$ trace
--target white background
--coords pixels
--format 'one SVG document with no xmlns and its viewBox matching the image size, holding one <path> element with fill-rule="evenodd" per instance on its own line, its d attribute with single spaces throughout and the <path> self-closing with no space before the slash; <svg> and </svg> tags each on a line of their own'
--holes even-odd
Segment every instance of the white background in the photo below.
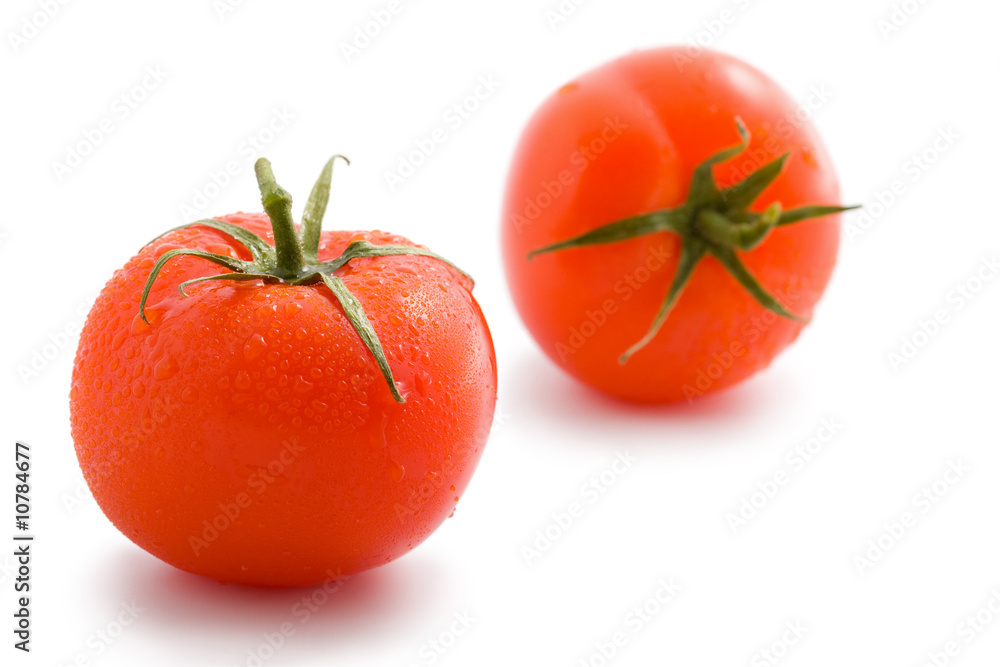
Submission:
<svg viewBox="0 0 1000 667">
<path fill-rule="evenodd" d="M 434 665 L 603 665 L 598 646 L 620 631 L 627 640 L 606 665 L 766 665 L 760 651 L 782 640 L 788 622 L 805 628 L 779 665 L 921 665 L 953 639 L 960 652 L 948 664 L 995 666 L 1000 655 L 1000 613 L 970 640 L 962 625 L 999 591 L 997 386 L 1000 280 L 993 279 L 959 309 L 955 295 L 1000 248 L 996 193 L 1000 56 L 997 2 L 966 0 L 903 3 L 914 14 L 888 35 L 878 25 L 894 12 L 890 0 L 717 0 L 713 2 L 590 0 L 553 26 L 545 14 L 558 2 L 403 1 L 401 12 L 349 63 L 341 48 L 388 0 L 345 3 L 248 0 L 221 14 L 213 0 L 149 3 L 109 0 L 64 3 L 36 34 L 23 26 L 40 10 L 34 0 L 5 0 L 0 15 L 0 138 L 0 266 L 3 272 L 2 499 L 12 496 L 14 438 L 33 445 L 35 557 L 33 565 L 34 650 L 28 657 L 12 649 L 12 549 L 1 548 L 3 665 L 246 665 L 268 635 L 292 620 L 296 631 L 265 665 L 429 665 L 428 641 L 451 644 Z M 230 159 L 243 169 L 199 211 L 199 217 L 260 208 L 249 155 L 240 146 L 267 126 L 277 108 L 295 116 L 265 147 L 282 184 L 303 198 L 324 161 L 336 151 L 352 157 L 352 167 L 338 165 L 327 227 L 388 229 L 405 235 L 470 268 L 496 343 L 500 380 L 499 420 L 473 483 L 453 518 L 417 550 L 390 565 L 352 578 L 303 624 L 291 609 L 309 590 L 275 591 L 228 587 L 176 571 L 125 540 L 84 492 L 69 433 L 67 396 L 75 339 L 59 332 L 79 327 L 92 298 L 116 269 L 151 237 L 184 221 L 180 212 Z M 732 390 L 689 405 L 645 409 L 615 403 L 573 382 L 544 358 L 519 322 L 505 288 L 497 230 L 507 166 L 523 123 L 546 95 L 578 74 L 630 50 L 697 39 L 764 69 L 803 104 L 822 86 L 830 97 L 812 112 L 840 173 L 845 202 L 864 203 L 873 223 L 844 241 L 837 271 L 812 326 L 771 368 Z M 441 125 L 449 138 L 403 185 L 390 192 L 383 174 Z M 726 518 L 779 470 L 791 479 L 735 534 Z M 585 513 L 529 565 L 522 549 L 575 501 Z M 75 169 L 59 178 L 53 166 L 107 117 L 114 129 Z M 458 129 L 442 116 L 491 74 L 501 85 Z M 907 364 L 894 368 L 889 359 L 940 308 L 949 319 Z M 798 471 L 785 458 L 831 418 L 843 427 Z M 917 518 L 870 568 L 855 560 L 907 511 Z M 636 461 L 592 504 L 582 489 L 626 450 Z M 671 577 L 682 590 L 640 626 L 625 617 Z M 926 511 L 913 498 L 945 474 L 951 461 L 969 469 Z M 166 74 L 123 119 L 116 99 L 142 84 L 148 66 Z M 116 633 L 123 603 L 143 611 L 109 646 L 95 632 Z M 898 178 L 906 192 L 881 211 L 874 203 Z M 932 148 L 938 132 L 950 128 L 959 137 L 942 153 Z M 461 637 L 449 637 L 455 613 L 475 619 Z M 50 357 L 36 376 L 23 372 L 44 348 Z M 935 163 L 914 173 L 911 158 L 927 150 Z M 733 21 L 714 24 L 725 8 Z"/>
</svg>

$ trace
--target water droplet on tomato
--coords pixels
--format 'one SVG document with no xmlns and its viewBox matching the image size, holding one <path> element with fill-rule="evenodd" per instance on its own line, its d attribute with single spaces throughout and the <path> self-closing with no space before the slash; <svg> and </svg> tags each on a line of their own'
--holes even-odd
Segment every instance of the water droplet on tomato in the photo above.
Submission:
<svg viewBox="0 0 1000 667">
<path fill-rule="evenodd" d="M 198 395 L 198 389 L 192 386 L 188 386 L 182 391 L 181 398 L 184 403 L 193 403 L 197 401 Z"/>
<path fill-rule="evenodd" d="M 158 362 L 154 368 L 153 375 L 156 380 L 165 380 L 175 375 L 179 370 L 179 366 L 175 359 L 172 356 L 168 355 Z"/>
<path fill-rule="evenodd" d="M 418 372 L 413 376 L 414 383 L 414 387 L 419 395 L 426 398 L 428 392 L 427 387 L 427 383 L 429 376 L 425 373 Z"/>
<path fill-rule="evenodd" d="M 213 244 L 205 247 L 210 252 L 221 255 L 225 257 L 238 258 L 238 257 L 234 250 L 231 246 L 224 244 Z"/>
<path fill-rule="evenodd" d="M 389 414 L 387 410 L 382 410 L 380 423 L 378 427 L 373 428 L 370 434 L 370 444 L 372 448 L 377 450 L 385 448 L 388 444 L 386 432 L 389 420 Z"/>
<path fill-rule="evenodd" d="M 395 483 L 401 482 L 404 477 L 405 473 L 405 468 L 400 464 L 396 462 L 393 462 L 393 466 L 391 470 L 391 478 Z"/>
<path fill-rule="evenodd" d="M 292 301 L 285 304 L 284 309 L 284 315 L 288 318 L 292 317 L 302 310 L 303 308 L 301 304 L 295 301 Z M 298 298 L 298 295 L 295 296 Z"/>
<path fill-rule="evenodd" d="M 246 371 L 241 370 L 238 374 L 236 378 L 235 383 L 236 388 L 241 390 L 245 390 L 249 389 L 252 385 L 251 380 L 249 376 Z"/>
<path fill-rule="evenodd" d="M 112 349 L 115 350 L 119 349 L 129 335 L 129 331 L 123 329 L 118 332 L 114 337 L 112 343 Z"/>
<path fill-rule="evenodd" d="M 130 328 L 130 333 L 134 335 L 147 332 L 150 328 L 149 324 L 142 320 L 141 316 L 137 313 L 132 320 Z M 147 318 L 152 322 L 154 321 L 150 315 L 150 311 L 147 307 L 146 312 Z"/>
<path fill-rule="evenodd" d="M 258 358 L 264 351 L 267 347 L 267 343 L 259 333 L 254 333 L 245 343 L 243 352 L 245 360 L 252 361 Z"/>
</svg>

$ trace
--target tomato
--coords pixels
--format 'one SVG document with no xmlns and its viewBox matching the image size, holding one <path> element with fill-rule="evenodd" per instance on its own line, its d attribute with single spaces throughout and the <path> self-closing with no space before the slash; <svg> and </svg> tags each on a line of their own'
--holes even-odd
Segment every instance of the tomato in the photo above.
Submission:
<svg viewBox="0 0 1000 667">
<path fill-rule="evenodd" d="M 734 58 L 707 50 L 693 57 L 681 46 L 633 53 L 591 71 L 559 89 L 533 114 L 515 150 L 504 201 L 502 240 L 507 279 L 519 313 L 538 344 L 553 361 L 582 382 L 621 398 L 638 402 L 661 403 L 693 398 L 731 386 L 760 370 L 796 338 L 810 317 L 833 271 L 839 243 L 839 189 L 833 166 L 818 134 L 796 103 L 763 73 Z"/>
<path fill-rule="evenodd" d="M 329 189 L 329 163 L 310 201 L 300 234 L 290 219 L 290 198 L 274 184 L 266 161 L 258 165 L 266 214 L 237 214 L 199 222 L 171 232 L 149 244 L 114 274 L 93 306 L 81 335 L 73 372 L 71 396 L 72 432 L 79 461 L 94 498 L 117 528 L 140 547 L 178 568 L 226 582 L 273 586 L 298 586 L 330 580 L 390 562 L 423 541 L 453 512 L 476 467 L 488 435 L 496 399 L 495 357 L 489 329 L 471 292 L 472 282 L 452 266 L 403 238 L 383 232 L 319 231 Z"/>
</svg>

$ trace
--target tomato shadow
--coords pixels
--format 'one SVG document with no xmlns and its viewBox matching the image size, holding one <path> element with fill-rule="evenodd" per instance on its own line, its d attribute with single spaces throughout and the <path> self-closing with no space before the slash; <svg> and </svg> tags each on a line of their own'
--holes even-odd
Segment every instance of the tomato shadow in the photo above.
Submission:
<svg viewBox="0 0 1000 667">
<path fill-rule="evenodd" d="M 594 429 L 647 430 L 653 425 L 663 434 L 665 429 L 675 428 L 684 432 L 693 427 L 724 431 L 734 428 L 745 428 L 748 423 L 771 418 L 785 410 L 793 397 L 802 391 L 796 376 L 784 370 L 780 365 L 774 366 L 735 386 L 688 401 L 662 405 L 633 403 L 613 397 L 587 386 L 563 371 L 542 354 L 534 350 L 526 351 L 508 365 L 500 383 L 503 409 L 519 422 L 586 432 Z"/>
<path fill-rule="evenodd" d="M 183 572 L 129 545 L 116 561 L 109 562 L 99 585 L 109 594 L 134 601 L 144 609 L 139 620 L 161 653 L 178 658 L 196 655 L 225 664 L 245 664 L 251 653 L 267 643 L 269 637 L 281 643 L 281 661 L 318 654 L 335 655 L 360 649 L 411 626 L 446 577 L 432 561 L 412 553 L 388 565 L 319 586 L 292 588 L 265 588 L 237 585 L 224 585 L 207 578 Z"/>
</svg>

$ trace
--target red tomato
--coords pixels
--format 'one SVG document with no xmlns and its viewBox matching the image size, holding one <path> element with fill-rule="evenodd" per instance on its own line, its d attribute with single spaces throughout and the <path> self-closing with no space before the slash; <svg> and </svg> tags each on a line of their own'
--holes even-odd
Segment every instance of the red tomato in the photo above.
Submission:
<svg viewBox="0 0 1000 667">
<path fill-rule="evenodd" d="M 727 387 L 762 369 L 799 334 L 825 288 L 835 264 L 839 238 L 838 206 L 788 213 L 800 207 L 830 205 L 839 201 L 839 190 L 832 163 L 814 127 L 800 114 L 798 105 L 763 73 L 732 57 L 709 51 L 691 59 L 682 47 L 637 52 L 604 65 L 563 86 L 540 107 L 529 122 L 516 149 L 505 196 L 502 239 L 507 278 L 519 313 L 543 351 L 562 368 L 586 384 L 627 400 L 656 403 L 691 398 Z M 685 241 L 696 263 L 658 330 L 653 325 L 677 276 Z M 735 150 L 695 179 L 696 169 L 711 157 L 740 144 L 742 124 L 749 130 L 749 148 Z M 749 188 L 725 190 L 752 175 Z M 591 246 L 583 235 L 593 232 L 599 237 Z M 576 238 L 568 247 L 549 247 Z"/>
<path fill-rule="evenodd" d="M 387 563 L 420 543 L 452 513 L 480 458 L 489 431 L 496 398 L 495 357 L 489 332 L 467 278 L 435 257 L 377 253 L 414 247 L 406 239 L 379 232 L 322 232 L 317 255 L 299 276 L 366 240 L 374 248 L 333 271 L 364 309 L 391 369 L 392 389 L 342 306 L 324 282 L 291 276 L 243 282 L 201 257 L 180 255 L 166 263 L 152 282 L 143 319 L 139 302 L 155 263 L 172 249 L 201 249 L 229 259 L 251 260 L 247 247 L 228 233 L 197 223 L 153 241 L 115 273 L 95 303 L 81 336 L 71 390 L 72 430 L 79 461 L 95 499 L 112 522 L 136 544 L 176 567 L 227 582 L 275 586 L 309 585 Z M 272 214 L 235 214 L 217 219 L 258 235 L 273 247 Z M 186 298 L 177 291 L 182 282 L 212 276 L 227 278 L 188 287 Z"/>
</svg>

